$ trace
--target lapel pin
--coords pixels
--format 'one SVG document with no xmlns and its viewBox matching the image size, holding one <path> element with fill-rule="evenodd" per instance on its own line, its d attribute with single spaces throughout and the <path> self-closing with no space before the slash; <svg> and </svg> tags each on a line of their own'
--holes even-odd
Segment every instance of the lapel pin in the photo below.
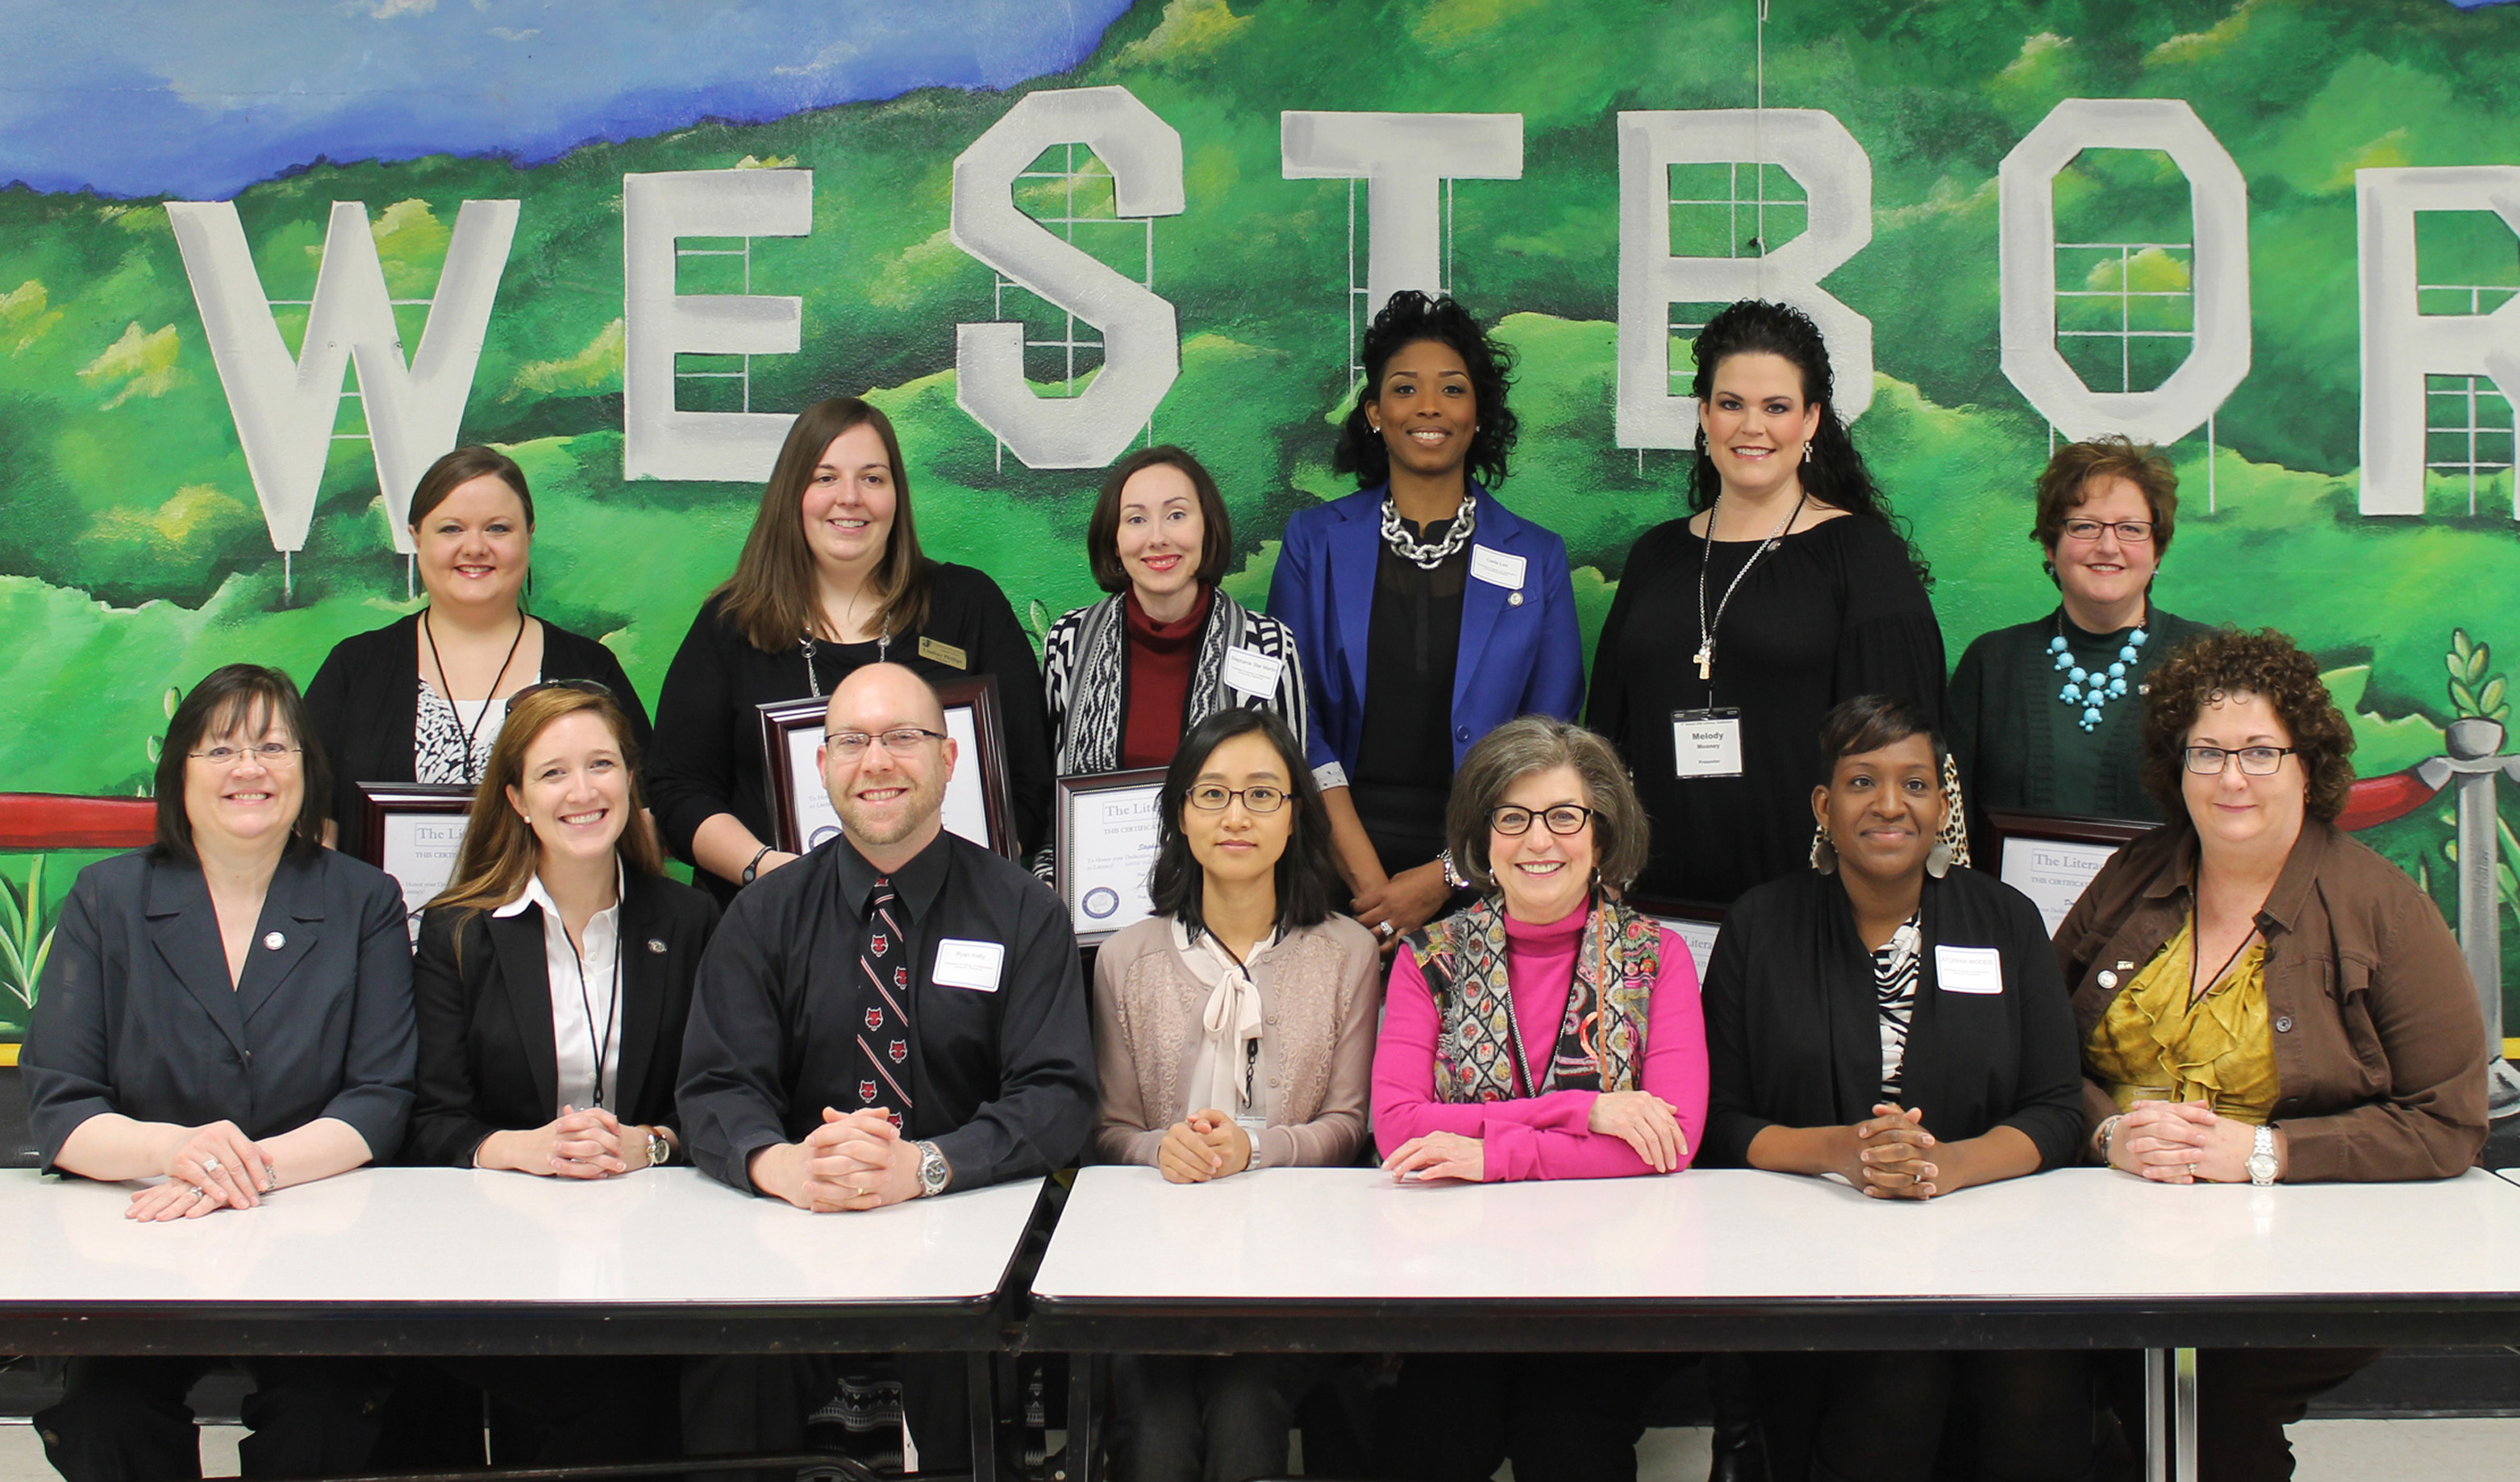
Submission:
<svg viewBox="0 0 2520 1482">
<path fill-rule="evenodd" d="M 286 944 L 286 936 L 281 932 L 276 930 L 268 933 L 264 936 L 262 943 L 266 949 L 276 951 L 282 949 Z"/>
<path fill-rule="evenodd" d="M 2097 977 L 2098 984 L 2104 989 L 2114 989 L 2118 984 L 2119 979 L 2116 972 L 2109 970 L 2102 970 Z"/>
<path fill-rule="evenodd" d="M 1524 598 L 1521 590 L 1515 590 L 1509 594 L 1508 601 L 1509 606 L 1516 606 L 1523 605 Z"/>
<path fill-rule="evenodd" d="M 647 942 L 647 948 L 652 954 L 662 955 L 668 951 L 667 945 L 662 939 L 651 937 Z"/>
</svg>

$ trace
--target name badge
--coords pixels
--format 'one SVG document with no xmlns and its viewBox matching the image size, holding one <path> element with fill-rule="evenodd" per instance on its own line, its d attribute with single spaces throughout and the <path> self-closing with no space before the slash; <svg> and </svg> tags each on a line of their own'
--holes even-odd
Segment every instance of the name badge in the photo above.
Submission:
<svg viewBox="0 0 2520 1482">
<path fill-rule="evenodd" d="M 968 670 L 968 652 L 961 648 L 946 644 L 922 635 L 918 642 L 918 652 L 921 657 L 961 670 Z"/>
<path fill-rule="evenodd" d="M 1238 647 L 1226 651 L 1223 662 L 1223 677 L 1228 687 L 1253 696 L 1271 696 L 1277 693 L 1284 666 L 1284 659 L 1248 649 Z"/>
<path fill-rule="evenodd" d="M 946 938 L 939 942 L 931 979 L 940 985 L 993 993 L 999 989 L 1006 949 L 1002 943 Z"/>
<path fill-rule="evenodd" d="M 1473 577 L 1504 588 L 1517 590 L 1523 587 L 1527 563 L 1525 558 L 1506 553 L 1481 545 L 1474 544 L 1471 551 L 1470 573 Z"/>
<path fill-rule="evenodd" d="M 1741 719 L 1737 708 L 1675 710 L 1672 719 L 1677 777 L 1684 779 L 1738 777 L 1742 772 Z"/>
<path fill-rule="evenodd" d="M 1938 945 L 1936 949 L 1936 968 L 1938 985 L 1943 991 L 1985 996 L 2000 995 L 2002 991 L 2002 958 L 1999 949 Z"/>
</svg>

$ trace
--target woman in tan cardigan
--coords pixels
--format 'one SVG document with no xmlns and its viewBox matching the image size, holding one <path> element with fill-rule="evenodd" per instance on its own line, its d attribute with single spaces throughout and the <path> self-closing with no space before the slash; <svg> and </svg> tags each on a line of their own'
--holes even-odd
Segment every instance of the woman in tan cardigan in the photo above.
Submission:
<svg viewBox="0 0 2520 1482">
<path fill-rule="evenodd" d="M 1094 1152 L 1101 1162 L 1148 1164 L 1174 1183 L 1197 1183 L 1269 1166 L 1345 1166 L 1364 1145 L 1380 980 L 1376 940 L 1355 921 L 1332 914 L 1336 881 L 1321 799 L 1300 744 L 1273 713 L 1233 707 L 1205 718 L 1182 741 L 1160 791 L 1160 844 L 1151 883 L 1156 916 L 1117 933 L 1102 949 L 1095 967 L 1095 1033 L 1102 1100 Z M 1114 1358 L 1113 1457 L 1120 1479 L 1235 1479 L 1284 1474 L 1291 1409 L 1315 1365 L 1291 1355 L 1148 1359 L 1123 1355 Z"/>
</svg>

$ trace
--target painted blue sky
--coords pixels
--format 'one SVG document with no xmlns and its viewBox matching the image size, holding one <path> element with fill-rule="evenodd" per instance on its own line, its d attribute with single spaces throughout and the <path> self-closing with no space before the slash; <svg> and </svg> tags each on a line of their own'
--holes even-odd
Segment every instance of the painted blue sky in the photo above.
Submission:
<svg viewBox="0 0 2520 1482">
<path fill-rule="evenodd" d="M 1088 55 L 1129 0 L 0 0 L 0 179 L 44 190 L 215 200 L 320 157 L 339 160 L 502 153 L 535 163 L 587 141 L 650 136 L 709 116 L 755 120 L 933 85 L 1001 88 L 1071 66 Z"/>
</svg>

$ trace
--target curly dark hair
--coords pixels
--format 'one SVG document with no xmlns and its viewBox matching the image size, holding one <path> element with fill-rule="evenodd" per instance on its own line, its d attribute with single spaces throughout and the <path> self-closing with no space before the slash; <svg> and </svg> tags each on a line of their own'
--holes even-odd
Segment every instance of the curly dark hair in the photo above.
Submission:
<svg viewBox="0 0 2520 1482">
<path fill-rule="evenodd" d="M 1898 534 L 1921 582 L 1933 585 L 1928 565 L 1915 550 L 1907 521 L 1896 516 L 1836 413 L 1832 372 L 1822 332 L 1807 314 L 1785 303 L 1744 298 L 1722 309 L 1700 331 L 1691 348 L 1695 367 L 1690 393 L 1702 406 L 1712 400 L 1716 371 L 1724 361 L 1739 354 L 1766 353 L 1781 356 L 1799 370 L 1804 400 L 1822 409 L 1800 482 L 1813 497 L 1856 516 L 1880 520 Z M 1692 512 L 1711 509 L 1721 492 L 1721 477 L 1709 453 L 1702 424 L 1696 433 L 1688 495 Z"/>
<path fill-rule="evenodd" d="M 1518 421 L 1507 401 L 1517 357 L 1509 347 L 1489 336 L 1467 310 L 1450 296 L 1435 298 L 1415 290 L 1396 292 L 1374 318 L 1363 341 L 1364 389 L 1342 427 L 1332 457 L 1333 472 L 1354 474 L 1361 489 L 1389 481 L 1389 448 L 1369 424 L 1365 405 L 1379 391 L 1389 360 L 1409 345 L 1431 341 L 1447 344 L 1461 356 L 1469 375 L 1478 419 L 1466 462 L 1470 473 L 1489 489 L 1500 487 L 1508 476 L 1508 460 L 1518 434 Z"/>
<path fill-rule="evenodd" d="M 2230 695 L 2253 695 L 2267 700 L 2291 737 L 2296 758 L 2308 776 L 2306 810 L 2311 817 L 2331 822 L 2343 811 L 2355 774 L 2350 759 L 2356 741 L 2350 725 L 2329 695 L 2314 659 L 2281 631 L 2219 629 L 2197 637 L 2174 651 L 2151 674 L 2142 716 L 2140 777 L 2145 792 L 2168 819 L 2188 818 L 2182 790 L 2186 738 L 2205 705 Z"/>
</svg>

